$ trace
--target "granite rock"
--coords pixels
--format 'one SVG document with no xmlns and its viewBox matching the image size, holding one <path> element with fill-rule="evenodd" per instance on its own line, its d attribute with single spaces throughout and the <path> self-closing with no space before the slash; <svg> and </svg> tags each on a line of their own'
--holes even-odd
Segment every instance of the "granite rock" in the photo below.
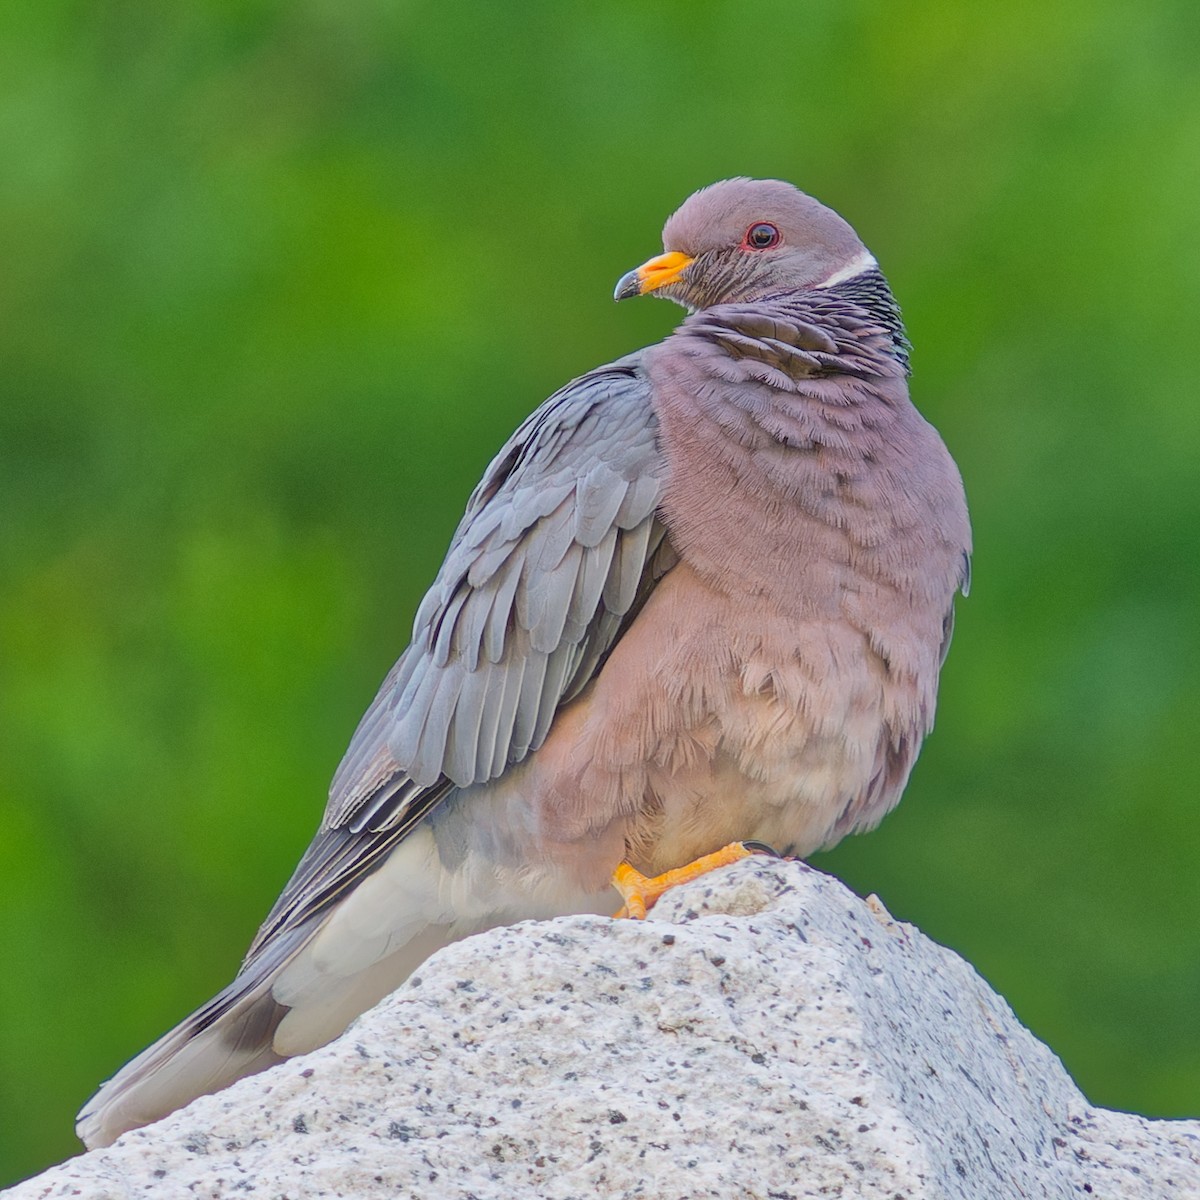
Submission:
<svg viewBox="0 0 1200 1200">
<path fill-rule="evenodd" d="M 101 1150 L 71 1160 L 4 1193 L 8 1200 L 48 1197 L 319 1197 L 554 1198 L 798 1200 L 803 1197 L 869 1197 L 877 1200 L 1200 1197 L 1200 1122 L 1151 1120 L 1090 1107 L 1053 1053 L 1020 1025 L 1006 1005 L 963 960 L 807 865 L 756 857 L 667 894 L 645 923 L 577 916 L 499 929 L 448 947 L 332 1045 L 248 1079 Z"/>
</svg>

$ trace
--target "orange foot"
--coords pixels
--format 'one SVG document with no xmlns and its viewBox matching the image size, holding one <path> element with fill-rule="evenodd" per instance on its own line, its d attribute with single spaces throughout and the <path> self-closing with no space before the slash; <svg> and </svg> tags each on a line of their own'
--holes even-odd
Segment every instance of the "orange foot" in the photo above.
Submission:
<svg viewBox="0 0 1200 1200">
<path fill-rule="evenodd" d="M 627 863 L 621 863 L 613 873 L 612 884 L 624 899 L 624 906 L 613 916 L 621 918 L 645 919 L 647 912 L 668 889 L 693 880 L 709 872 L 757 853 L 776 854 L 771 848 L 759 842 L 735 842 L 683 866 L 653 877 L 643 875 Z"/>
</svg>

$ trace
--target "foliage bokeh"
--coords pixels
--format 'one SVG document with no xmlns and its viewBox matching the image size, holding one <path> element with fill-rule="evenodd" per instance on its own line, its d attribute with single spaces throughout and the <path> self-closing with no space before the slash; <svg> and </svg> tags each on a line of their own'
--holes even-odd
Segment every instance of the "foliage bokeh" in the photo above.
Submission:
<svg viewBox="0 0 1200 1200">
<path fill-rule="evenodd" d="M 899 811 L 819 862 L 966 955 L 1056 1051 L 1094 1102 L 1163 1116 L 1200 1113 L 1199 814 L 1200 413 L 1189 346 L 1199 310 L 1200 10 L 1186 3 L 873 4 L 854 0 L 552 4 L 202 2 L 175 6 L 11 0 L 0 11 L 7 64 L 0 74 L 0 941 L 0 1184 L 73 1153 L 72 1114 L 98 1081 L 225 982 L 317 823 L 327 781 L 361 711 L 398 651 L 471 487 L 490 455 L 526 412 L 571 375 L 665 334 L 678 316 L 667 304 L 610 305 L 615 277 L 656 250 L 659 223 L 693 187 L 733 173 L 788 177 L 844 212 L 883 261 L 910 322 L 917 400 L 956 453 L 968 485 L 976 533 L 975 581 L 945 674 L 940 720 Z"/>
</svg>

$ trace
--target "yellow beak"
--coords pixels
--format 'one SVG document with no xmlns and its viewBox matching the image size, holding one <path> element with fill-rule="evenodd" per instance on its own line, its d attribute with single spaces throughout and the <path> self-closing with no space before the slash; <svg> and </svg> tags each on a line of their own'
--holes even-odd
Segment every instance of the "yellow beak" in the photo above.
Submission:
<svg viewBox="0 0 1200 1200">
<path fill-rule="evenodd" d="M 618 301 L 637 295 L 643 295 L 676 282 L 694 259 L 680 252 L 668 252 L 651 259 L 625 275 L 618 281 L 613 298 Z"/>
</svg>

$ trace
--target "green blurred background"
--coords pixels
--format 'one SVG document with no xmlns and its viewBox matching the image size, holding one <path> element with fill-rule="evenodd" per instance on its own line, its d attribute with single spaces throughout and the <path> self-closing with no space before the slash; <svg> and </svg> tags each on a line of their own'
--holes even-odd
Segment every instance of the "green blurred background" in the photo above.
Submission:
<svg viewBox="0 0 1200 1200">
<path fill-rule="evenodd" d="M 1094 1102 L 1155 1115 L 1200 1115 L 1200 811 L 1200 416 L 1194 362 L 1200 299 L 1200 9 L 1189 3 L 712 2 L 286 3 L 7 0 L 0 11 L 0 958 L 0 1183 L 73 1153 L 72 1115 L 97 1082 L 225 982 L 315 827 L 331 773 L 361 712 L 399 650 L 473 482 L 521 417 L 568 377 L 665 334 L 680 314 L 665 303 L 611 304 L 616 276 L 657 250 L 661 221 L 694 187 L 730 174 L 780 175 L 846 214 L 880 258 L 905 309 L 915 350 L 914 394 L 962 465 L 976 529 L 975 579 L 944 678 L 940 720 L 901 807 L 880 830 L 818 861 L 971 960 L 1055 1050 Z"/>
</svg>

